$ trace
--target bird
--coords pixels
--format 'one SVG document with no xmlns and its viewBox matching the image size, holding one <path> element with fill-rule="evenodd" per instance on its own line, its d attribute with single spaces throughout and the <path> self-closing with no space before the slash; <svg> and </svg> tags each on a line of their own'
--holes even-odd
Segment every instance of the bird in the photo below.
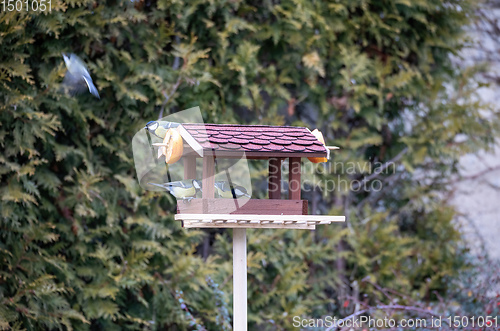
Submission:
<svg viewBox="0 0 500 331">
<path fill-rule="evenodd" d="M 148 184 L 166 189 L 171 194 L 177 199 L 189 201 L 196 197 L 196 193 L 201 189 L 201 181 L 194 179 L 192 180 L 185 180 L 181 181 L 169 182 L 161 184 L 153 183 L 148 183 Z"/>
<path fill-rule="evenodd" d="M 174 128 L 179 126 L 180 124 L 175 122 L 163 121 L 149 121 L 144 128 L 156 136 L 160 138 L 165 138 L 166 133 L 170 128 Z"/>
<path fill-rule="evenodd" d="M 88 88 L 89 92 L 96 97 L 100 99 L 98 91 L 93 82 L 89 72 L 86 66 L 82 60 L 76 55 L 71 53 L 68 54 L 62 53 L 67 69 L 67 71 L 63 81 L 63 84 L 67 85 L 71 91 L 71 92 L 76 93 Z"/>
<path fill-rule="evenodd" d="M 215 191 L 218 196 L 222 198 L 239 198 L 244 196 L 248 198 L 252 197 L 248 194 L 246 189 L 242 186 L 236 185 L 235 184 L 231 185 L 226 181 L 216 181 L 214 184 L 215 187 Z"/>
</svg>

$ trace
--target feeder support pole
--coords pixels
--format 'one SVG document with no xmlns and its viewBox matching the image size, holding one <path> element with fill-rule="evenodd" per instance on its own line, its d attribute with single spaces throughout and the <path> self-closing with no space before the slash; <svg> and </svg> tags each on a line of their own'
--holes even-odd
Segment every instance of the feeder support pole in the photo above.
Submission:
<svg viewBox="0 0 500 331">
<path fill-rule="evenodd" d="M 246 228 L 235 228 L 233 231 L 233 331 L 247 331 L 247 265 L 246 242 Z"/>
</svg>

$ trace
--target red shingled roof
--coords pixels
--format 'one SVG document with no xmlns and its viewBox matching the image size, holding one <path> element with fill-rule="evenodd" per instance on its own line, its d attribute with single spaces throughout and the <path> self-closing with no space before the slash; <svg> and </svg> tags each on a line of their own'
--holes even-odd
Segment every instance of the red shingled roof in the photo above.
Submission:
<svg viewBox="0 0 500 331">
<path fill-rule="evenodd" d="M 245 152 L 248 156 L 265 157 L 281 156 L 286 157 L 294 156 L 301 157 L 326 157 L 327 151 L 323 144 L 306 128 L 301 127 L 279 126 L 251 125 L 213 124 L 202 124 L 186 123 L 182 125 L 185 129 L 202 147 L 205 152 L 215 151 L 217 155 L 228 155 Z"/>
</svg>

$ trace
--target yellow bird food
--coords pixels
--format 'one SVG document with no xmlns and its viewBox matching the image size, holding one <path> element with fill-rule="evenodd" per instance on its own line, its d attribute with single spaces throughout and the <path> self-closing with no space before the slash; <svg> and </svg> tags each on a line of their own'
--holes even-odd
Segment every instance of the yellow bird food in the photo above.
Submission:
<svg viewBox="0 0 500 331">
<path fill-rule="evenodd" d="M 183 151 L 183 140 L 177 128 L 170 128 L 166 133 L 162 144 L 158 147 L 158 159 L 163 155 L 165 156 L 165 162 L 168 164 L 172 164 L 178 161 L 182 157 Z"/>
<path fill-rule="evenodd" d="M 319 141 L 325 145 L 325 143 L 323 135 L 318 129 L 316 129 L 311 132 Z M 314 163 L 319 163 L 326 162 L 329 160 L 325 157 L 308 157 L 308 160 Z"/>
</svg>

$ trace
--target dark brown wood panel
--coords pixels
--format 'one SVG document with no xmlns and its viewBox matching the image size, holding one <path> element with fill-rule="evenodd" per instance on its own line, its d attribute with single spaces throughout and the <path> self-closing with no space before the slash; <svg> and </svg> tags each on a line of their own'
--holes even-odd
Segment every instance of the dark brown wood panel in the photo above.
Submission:
<svg viewBox="0 0 500 331">
<path fill-rule="evenodd" d="M 301 200 L 301 159 L 296 157 L 291 157 L 289 160 L 289 200 Z"/>
<path fill-rule="evenodd" d="M 189 202 L 185 201 L 178 201 L 177 206 L 177 214 L 245 214 L 249 215 L 253 214 L 260 215 L 308 215 L 308 205 L 307 200 L 280 200 L 240 199 L 236 201 L 233 199 L 193 199 Z"/>
<path fill-rule="evenodd" d="M 278 158 L 270 158 L 269 161 L 268 189 L 269 199 L 281 199 L 281 165 L 282 159 Z"/>
</svg>

